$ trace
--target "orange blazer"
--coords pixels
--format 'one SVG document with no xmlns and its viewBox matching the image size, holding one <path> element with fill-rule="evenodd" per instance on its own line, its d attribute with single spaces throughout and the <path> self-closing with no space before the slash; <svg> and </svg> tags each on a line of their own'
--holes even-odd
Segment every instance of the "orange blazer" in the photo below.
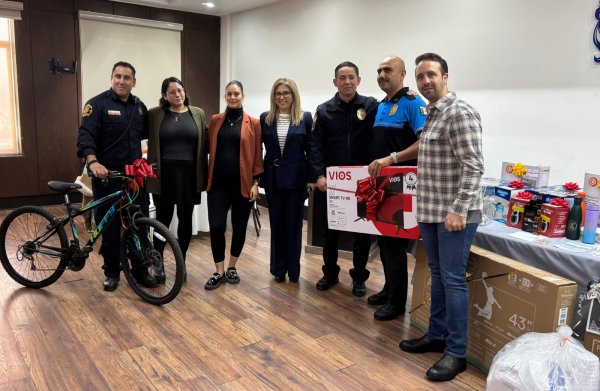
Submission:
<svg viewBox="0 0 600 391">
<path fill-rule="evenodd" d="M 241 128 L 240 137 L 240 182 L 241 195 L 247 198 L 250 198 L 250 190 L 253 184 L 253 178 L 263 173 L 263 160 L 261 130 L 259 119 L 250 116 L 244 112 Z M 218 134 L 226 117 L 226 113 L 221 113 L 212 116 L 208 131 L 209 143 L 209 153 L 210 153 L 207 191 L 210 191 L 212 184 L 215 159 L 215 155 L 217 147 Z"/>
</svg>

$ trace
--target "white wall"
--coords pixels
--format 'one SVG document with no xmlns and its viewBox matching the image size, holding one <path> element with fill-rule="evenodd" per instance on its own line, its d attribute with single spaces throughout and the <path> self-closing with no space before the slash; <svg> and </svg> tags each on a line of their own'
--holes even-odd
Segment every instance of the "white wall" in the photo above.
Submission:
<svg viewBox="0 0 600 391">
<path fill-rule="evenodd" d="M 318 104 L 330 98 L 336 91 L 332 84 L 333 68 L 342 61 L 351 60 L 359 66 L 363 80 L 358 92 L 382 98 L 384 94 L 378 89 L 375 70 L 380 59 L 389 54 L 397 54 L 406 60 L 408 73 L 405 83 L 414 89 L 414 57 L 430 50 L 440 54 L 449 62 L 449 87 L 480 112 L 483 122 L 486 175 L 499 177 L 502 160 L 552 166 L 550 180 L 553 185 L 575 180 L 582 186 L 584 171 L 600 173 L 599 151 L 600 66 L 593 63 L 593 55 L 598 55 L 592 42 L 598 0 L 505 0 L 501 1 L 381 0 L 288 0 L 283 2 L 231 16 L 224 20 L 222 39 L 222 84 L 234 78 L 244 82 L 246 96 L 245 109 L 255 116 L 268 109 L 268 97 L 271 85 L 276 78 L 284 76 L 294 79 L 299 85 L 304 110 L 313 112 Z"/>
</svg>

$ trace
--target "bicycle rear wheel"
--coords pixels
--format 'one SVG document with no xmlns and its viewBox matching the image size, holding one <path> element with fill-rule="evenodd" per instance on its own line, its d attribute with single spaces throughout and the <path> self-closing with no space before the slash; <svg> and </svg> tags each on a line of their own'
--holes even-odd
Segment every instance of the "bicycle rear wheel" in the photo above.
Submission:
<svg viewBox="0 0 600 391">
<path fill-rule="evenodd" d="M 123 234 L 121 242 L 121 261 L 125 277 L 132 288 L 143 300 L 155 305 L 165 304 L 173 300 L 182 289 L 185 266 L 182 253 L 177 240 L 167 227 L 155 219 L 147 218 L 136 218 L 135 223 L 135 229 L 132 224 Z M 147 273 L 159 282 L 154 286 L 142 285 L 135 278 L 143 273 Z"/>
<path fill-rule="evenodd" d="M 56 221 L 56 216 L 41 208 L 33 206 L 26 206 L 14 210 L 5 218 L 0 227 L 0 259 L 4 268 L 11 278 L 23 285 L 30 288 L 42 288 L 54 283 L 63 273 L 68 263 L 68 239 L 62 226 L 52 226 Z"/>
</svg>

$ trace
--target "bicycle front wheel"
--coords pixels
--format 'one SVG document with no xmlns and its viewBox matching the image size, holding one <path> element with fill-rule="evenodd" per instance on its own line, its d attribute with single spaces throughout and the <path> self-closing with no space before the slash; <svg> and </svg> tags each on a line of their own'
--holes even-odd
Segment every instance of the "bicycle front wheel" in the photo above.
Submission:
<svg viewBox="0 0 600 391">
<path fill-rule="evenodd" d="M 33 206 L 26 206 L 14 210 L 5 218 L 0 227 L 0 259 L 4 268 L 11 278 L 23 285 L 30 288 L 42 288 L 54 283 L 63 273 L 68 263 L 68 240 L 63 227 L 54 224 L 57 220 L 53 214 L 41 208 Z"/>
<path fill-rule="evenodd" d="M 147 218 L 136 218 L 135 227 L 131 225 L 123 234 L 121 242 L 121 261 L 125 277 L 132 288 L 143 300 L 155 305 L 163 305 L 173 300 L 182 288 L 185 269 L 183 256 L 177 240 L 167 227 L 155 219 Z M 141 277 L 148 275 L 156 282 L 150 284 Z"/>
</svg>

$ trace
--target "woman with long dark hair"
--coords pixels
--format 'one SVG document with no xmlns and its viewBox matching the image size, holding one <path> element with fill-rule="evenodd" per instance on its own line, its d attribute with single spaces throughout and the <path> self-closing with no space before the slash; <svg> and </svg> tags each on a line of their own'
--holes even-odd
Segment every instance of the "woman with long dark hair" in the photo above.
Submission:
<svg viewBox="0 0 600 391">
<path fill-rule="evenodd" d="M 235 80 L 228 83 L 225 88 L 225 99 L 227 107 L 225 112 L 212 116 L 209 132 L 210 155 L 207 193 L 211 246 L 216 271 L 205 284 L 205 289 L 210 290 L 218 288 L 222 282 L 239 283 L 240 279 L 236 267 L 237 262 L 245 242 L 247 226 L 252 204 L 257 199 L 259 177 L 263 172 L 263 166 L 260 123 L 258 119 L 252 117 L 243 111 L 244 92 L 242 83 Z M 231 207 L 232 240 L 227 268 L 225 266 L 225 235 L 227 215 Z"/>
<path fill-rule="evenodd" d="M 148 162 L 158 164 L 159 179 L 147 179 L 147 191 L 153 195 L 157 219 L 168 227 L 171 222 L 176 204 L 178 221 L 177 237 L 185 260 L 192 234 L 192 217 L 195 204 L 200 204 L 202 191 L 207 187 L 207 148 L 206 141 L 207 129 L 204 111 L 200 107 L 191 106 L 183 83 L 175 77 L 169 77 L 164 80 L 161 87 L 161 96 L 158 107 L 152 108 L 149 113 Z"/>
</svg>

